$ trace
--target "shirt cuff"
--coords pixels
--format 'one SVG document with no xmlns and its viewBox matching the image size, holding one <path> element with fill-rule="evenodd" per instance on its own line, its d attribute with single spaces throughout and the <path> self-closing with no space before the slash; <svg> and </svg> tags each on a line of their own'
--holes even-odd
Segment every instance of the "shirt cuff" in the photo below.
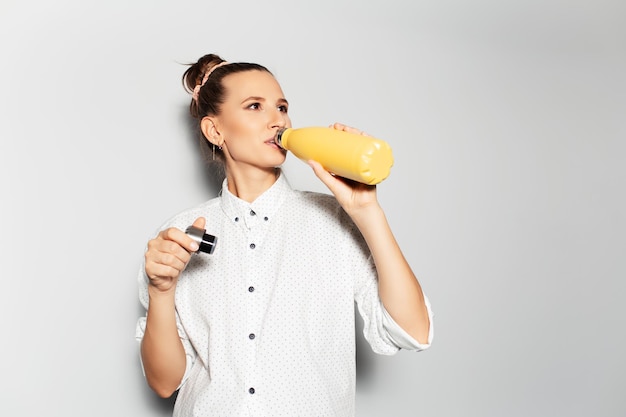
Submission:
<svg viewBox="0 0 626 417">
<path fill-rule="evenodd" d="M 390 340 L 397 346 L 402 349 L 417 351 L 421 351 L 430 347 L 434 335 L 433 316 L 430 303 L 427 297 L 425 295 L 424 299 L 427 309 L 429 321 L 429 331 L 427 343 L 420 343 L 410 335 L 396 323 L 381 303 L 382 310 L 383 326 L 387 333 Z"/>
</svg>

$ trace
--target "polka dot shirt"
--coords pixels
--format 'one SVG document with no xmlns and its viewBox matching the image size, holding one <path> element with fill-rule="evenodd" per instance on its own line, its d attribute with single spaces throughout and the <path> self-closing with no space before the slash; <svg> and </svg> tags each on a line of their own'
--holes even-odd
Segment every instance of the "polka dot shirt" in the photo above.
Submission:
<svg viewBox="0 0 626 417">
<path fill-rule="evenodd" d="M 197 417 L 228 416 L 353 416 L 355 408 L 355 300 L 364 323 L 364 336 L 376 353 L 390 355 L 402 348 L 420 351 L 431 344 L 420 344 L 400 328 L 385 311 L 378 296 L 376 271 L 368 249 L 360 233 L 332 195 L 292 190 L 282 174 L 274 185 L 252 203 L 245 202 L 230 193 L 225 182 L 220 196 L 174 217 L 161 228 L 176 227 L 183 230 L 201 216 L 207 219 L 207 232 L 218 237 L 214 254 L 195 254 L 178 281 L 175 298 L 179 333 L 187 355 L 187 368 L 180 387 L 173 416 Z M 148 308 L 148 280 L 142 266 L 139 277 L 141 303 Z M 145 316 L 137 324 L 137 339 L 141 340 L 145 326 Z"/>
</svg>

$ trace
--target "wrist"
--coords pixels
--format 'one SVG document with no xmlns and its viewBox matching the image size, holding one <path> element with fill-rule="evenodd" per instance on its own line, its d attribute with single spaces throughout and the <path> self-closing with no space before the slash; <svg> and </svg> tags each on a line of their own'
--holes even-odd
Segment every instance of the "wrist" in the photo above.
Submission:
<svg viewBox="0 0 626 417">
<path fill-rule="evenodd" d="M 381 220 L 385 220 L 385 216 L 381 206 L 376 202 L 354 209 L 346 212 L 351 218 L 357 226 L 360 229 L 370 224 Z"/>
<path fill-rule="evenodd" d="M 157 287 L 149 283 L 148 288 L 149 301 L 152 305 L 153 302 L 162 304 L 173 303 L 175 298 L 175 284 L 168 289 L 164 290 Z"/>
</svg>

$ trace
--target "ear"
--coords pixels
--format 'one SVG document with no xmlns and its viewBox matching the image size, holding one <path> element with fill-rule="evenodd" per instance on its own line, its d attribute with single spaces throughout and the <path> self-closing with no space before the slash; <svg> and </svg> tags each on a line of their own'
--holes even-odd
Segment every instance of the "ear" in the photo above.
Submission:
<svg viewBox="0 0 626 417">
<path fill-rule="evenodd" d="M 213 117 L 205 116 L 200 123 L 200 127 L 202 132 L 205 137 L 211 144 L 215 145 L 219 145 L 220 141 L 220 134 L 218 130 L 216 125 L 216 121 Z"/>
</svg>

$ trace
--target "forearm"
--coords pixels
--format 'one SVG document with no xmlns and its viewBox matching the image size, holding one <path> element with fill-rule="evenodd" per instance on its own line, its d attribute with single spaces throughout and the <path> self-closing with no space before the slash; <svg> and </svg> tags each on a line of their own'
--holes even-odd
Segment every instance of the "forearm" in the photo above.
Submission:
<svg viewBox="0 0 626 417">
<path fill-rule="evenodd" d="M 179 337 L 177 329 L 173 294 L 155 294 L 151 291 L 146 323 L 146 328 L 141 345 L 142 360 L 147 381 L 151 388 L 159 395 L 163 397 L 170 397 L 179 385 L 185 372 L 186 364 L 186 357 L 184 349 Z"/>
<path fill-rule="evenodd" d="M 363 235 L 373 257 L 377 271 L 379 283 L 379 295 L 386 310 L 396 322 L 409 334 L 420 343 L 428 343 L 429 326 L 430 326 L 427 309 L 421 287 L 395 239 L 384 213 L 377 203 L 350 215 Z"/>
</svg>

